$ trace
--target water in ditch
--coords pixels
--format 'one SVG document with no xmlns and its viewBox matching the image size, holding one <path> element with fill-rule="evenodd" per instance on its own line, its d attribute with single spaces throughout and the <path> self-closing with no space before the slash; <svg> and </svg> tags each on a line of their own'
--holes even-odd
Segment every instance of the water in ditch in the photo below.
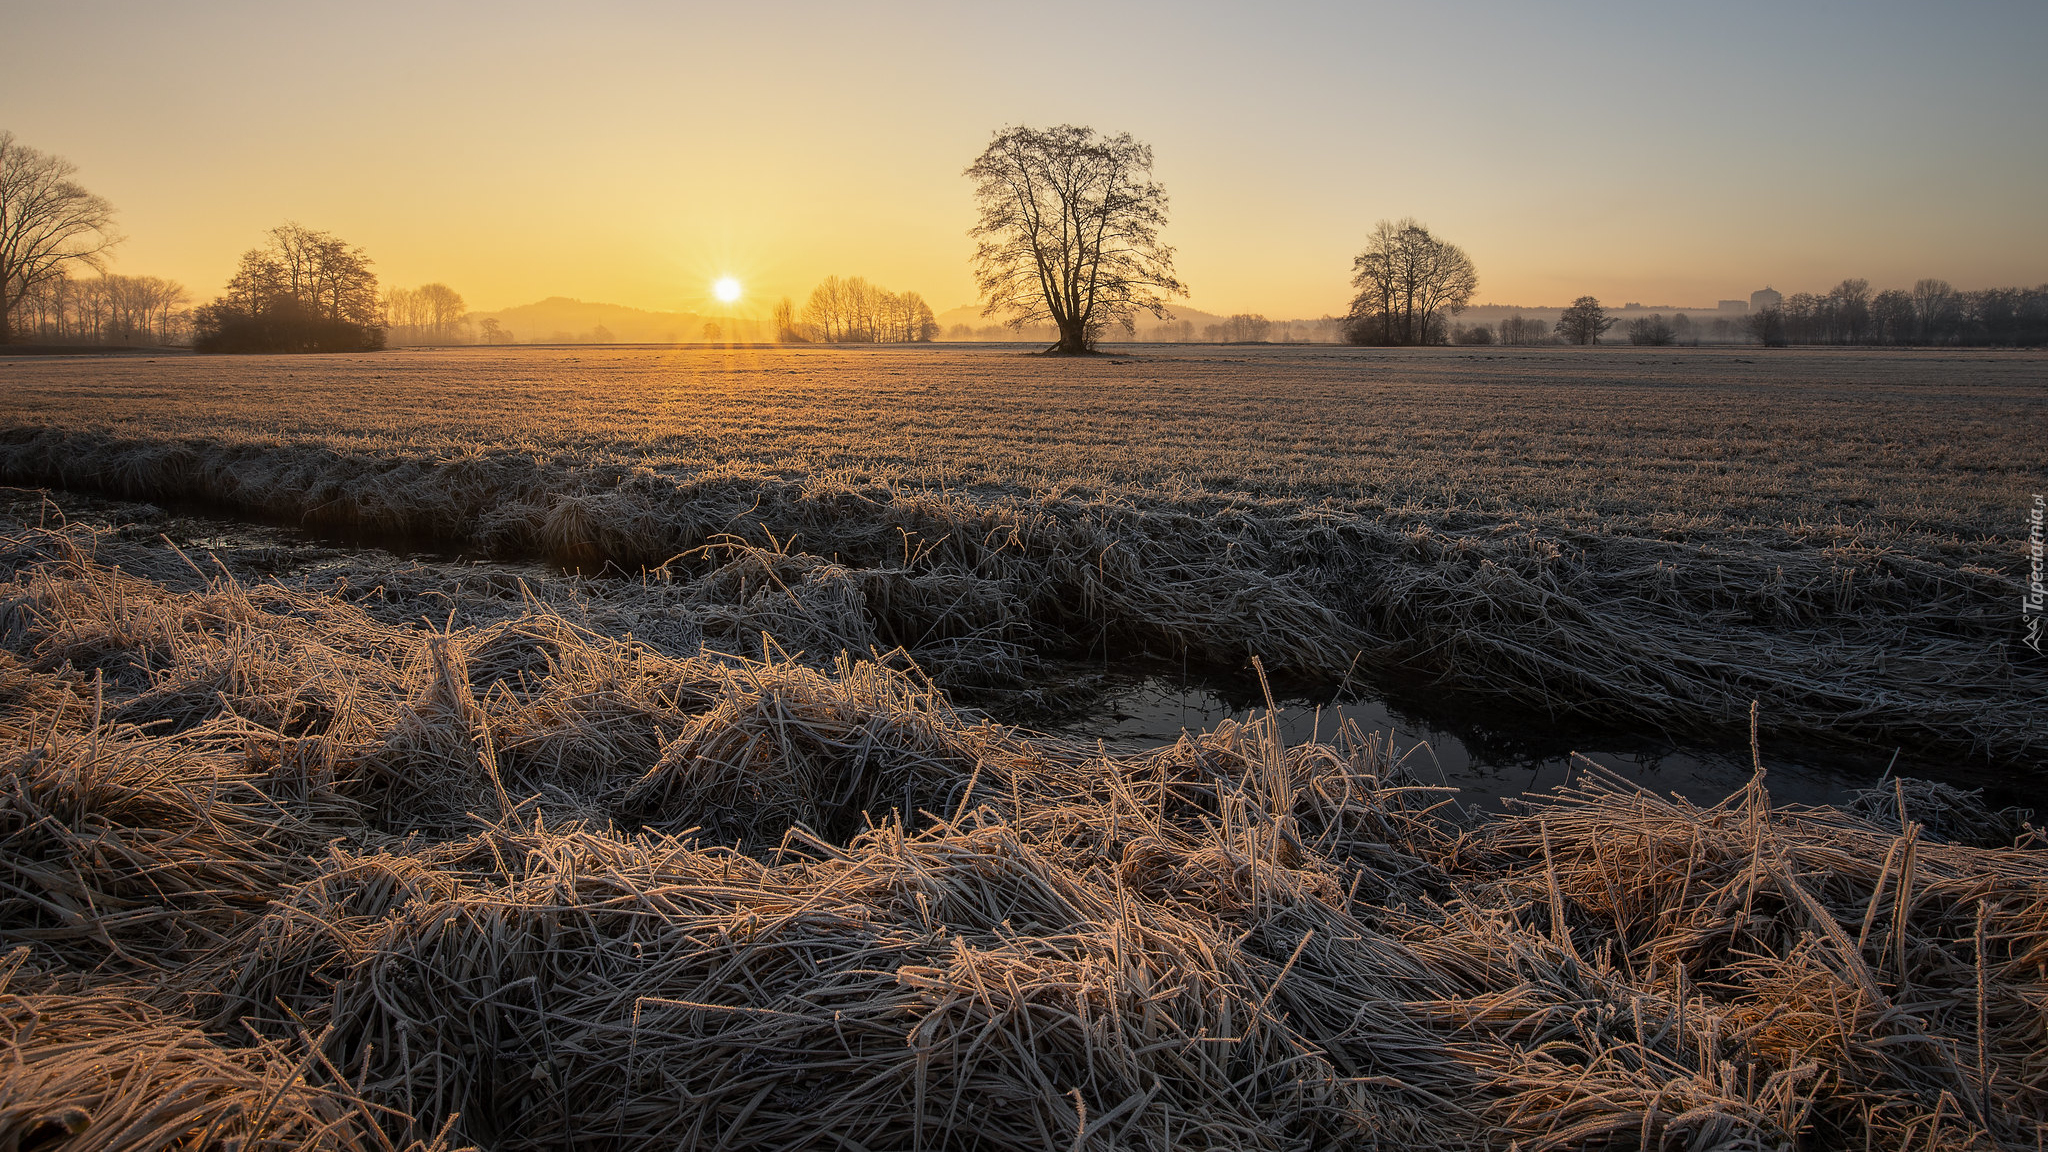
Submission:
<svg viewBox="0 0 2048 1152">
<path fill-rule="evenodd" d="M 1275 694 L 1281 736 L 1290 744 L 1330 739 L 1347 722 L 1390 740 L 1393 753 L 1419 782 L 1457 788 L 1460 802 L 1498 810 L 1507 799 L 1548 791 L 1598 766 L 1656 794 L 1675 793 L 1702 804 L 1716 803 L 1744 787 L 1754 773 L 1749 749 L 1719 747 L 1658 736 L 1613 732 L 1520 716 L 1507 718 L 1468 706 L 1406 702 L 1399 705 L 1369 692 L 1315 693 L 1296 691 Z M 1108 751 L 1137 751 L 1174 743 L 1184 735 L 1212 729 L 1227 718 L 1242 723 L 1264 716 L 1268 704 L 1257 682 L 1142 669 L 1112 670 L 1091 677 L 1097 692 L 1089 703 L 1040 727 L 1062 737 L 1101 742 Z M 1775 746 L 1768 738 L 1758 747 L 1767 787 L 1776 803 L 1835 804 L 1879 780 L 1893 763 L 1889 754 Z M 1972 788 L 1985 782 L 1952 781 Z"/>
<path fill-rule="evenodd" d="M 1346 723 L 1383 736 L 1415 779 L 1456 789 L 1461 803 L 1496 810 L 1515 797 L 1548 791 L 1597 766 L 1655 793 L 1675 793 L 1702 804 L 1716 803 L 1741 789 L 1753 776 L 1751 750 L 1655 734 L 1596 729 L 1432 696 L 1424 689 L 1393 696 L 1371 688 L 1348 687 L 1338 692 L 1297 689 L 1276 692 L 1281 734 L 1289 744 L 1330 739 Z M 0 513 L 33 523 L 55 517 L 112 528 L 132 539 L 164 538 L 203 562 L 216 555 L 242 573 L 313 575 L 329 567 L 416 563 L 527 578 L 572 575 L 548 564 L 487 561 L 429 540 L 311 532 L 288 524 L 227 516 L 208 508 L 141 504 L 79 494 L 0 489 Z M 994 707 L 995 718 L 1063 738 L 1101 743 L 1106 751 L 1133 752 L 1166 745 L 1229 720 L 1249 721 L 1267 710 L 1264 689 L 1247 675 L 1142 666 L 1054 666 L 1048 672 L 1071 707 L 1062 713 L 1010 716 Z M 1766 738 L 1758 749 L 1770 794 L 1779 803 L 1838 804 L 1893 770 L 1984 791 L 1994 806 L 2012 804 L 2048 811 L 2048 789 L 2034 781 L 1953 764 L 1899 763 L 1885 751 L 1789 746 Z"/>
</svg>

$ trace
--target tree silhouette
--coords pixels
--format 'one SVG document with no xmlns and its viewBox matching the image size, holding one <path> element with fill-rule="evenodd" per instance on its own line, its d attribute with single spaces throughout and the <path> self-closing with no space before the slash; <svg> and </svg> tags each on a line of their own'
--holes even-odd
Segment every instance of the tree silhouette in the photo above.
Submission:
<svg viewBox="0 0 2048 1152">
<path fill-rule="evenodd" d="M 1088 352 L 1111 323 L 1132 331 L 1139 310 L 1167 320 L 1166 299 L 1187 294 L 1172 268 L 1173 250 L 1158 240 L 1166 218 L 1167 195 L 1150 177 L 1152 150 L 1125 133 L 1105 138 L 1090 128 L 1065 125 L 1041 131 L 1019 126 L 999 131 L 981 156 L 965 172 L 974 181 L 979 220 L 970 233 L 978 242 L 973 264 L 986 316 L 1001 317 L 1014 327 L 1049 320 L 1059 331 L 1054 353 Z"/>
<path fill-rule="evenodd" d="M 1355 258 L 1353 284 L 1359 290 L 1347 317 L 1347 334 L 1352 343 L 1388 345 L 1443 343 L 1446 334 L 1440 317 L 1463 311 L 1477 287 L 1476 267 L 1461 247 L 1434 237 L 1425 226 L 1411 218 L 1397 223 L 1383 220 L 1376 225 L 1363 252 Z"/>
<path fill-rule="evenodd" d="M 1677 335 L 1674 325 L 1660 313 L 1646 318 L 1639 318 L 1630 322 L 1626 330 L 1629 342 L 1635 345 L 1666 346 L 1676 343 Z"/>
<path fill-rule="evenodd" d="M 1568 344 L 1587 345 L 1596 344 L 1601 336 L 1617 322 L 1608 317 L 1597 298 L 1590 296 L 1578 297 L 1561 315 L 1555 329 L 1558 336 Z"/>
<path fill-rule="evenodd" d="M 1781 305 L 1764 308 L 1745 317 L 1745 327 L 1754 340 L 1767 347 L 1783 347 L 1788 341 L 1786 332 L 1785 309 Z"/>
<path fill-rule="evenodd" d="M 195 348 L 200 351 L 249 352 L 354 351 L 384 347 L 383 308 L 367 254 L 332 235 L 289 223 L 270 230 L 266 245 L 245 253 L 225 295 L 194 312 Z"/>
<path fill-rule="evenodd" d="M 22 303 L 38 286 L 63 273 L 73 262 L 101 270 L 103 254 L 121 239 L 111 231 L 113 209 L 108 202 L 70 180 L 76 169 L 69 161 L 17 143 L 12 133 L 0 130 L 0 345 L 13 340 L 13 318 Z"/>
</svg>

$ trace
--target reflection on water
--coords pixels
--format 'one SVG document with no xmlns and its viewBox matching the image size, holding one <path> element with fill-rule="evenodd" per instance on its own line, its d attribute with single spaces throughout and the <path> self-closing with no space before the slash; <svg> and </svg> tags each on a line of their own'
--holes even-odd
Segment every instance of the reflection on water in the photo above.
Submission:
<svg viewBox="0 0 2048 1152">
<path fill-rule="evenodd" d="M 1577 769 L 1574 756 L 1599 764 L 1652 792 L 1679 794 L 1704 805 L 1718 802 L 1744 786 L 1752 776 L 1748 755 L 1617 736 L 1578 746 L 1541 733 L 1491 731 L 1465 723 L 1457 735 L 1375 699 L 1349 699 L 1335 703 L 1296 698 L 1279 698 L 1281 734 L 1289 744 L 1330 739 L 1347 718 L 1368 733 L 1384 733 L 1419 782 L 1456 787 L 1461 802 L 1498 810 L 1503 799 L 1548 790 L 1566 782 Z M 1106 676 L 1103 695 L 1089 708 L 1052 727 L 1060 735 L 1103 743 L 1112 751 L 1136 751 L 1172 743 L 1184 734 L 1212 729 L 1225 718 L 1242 721 L 1265 714 L 1265 703 L 1223 686 L 1168 676 Z M 1825 766 L 1775 755 L 1767 745 L 1762 754 L 1770 796 L 1778 803 L 1833 804 L 1879 778 L 1886 766 L 1886 756 L 1862 763 L 1855 758 Z"/>
</svg>

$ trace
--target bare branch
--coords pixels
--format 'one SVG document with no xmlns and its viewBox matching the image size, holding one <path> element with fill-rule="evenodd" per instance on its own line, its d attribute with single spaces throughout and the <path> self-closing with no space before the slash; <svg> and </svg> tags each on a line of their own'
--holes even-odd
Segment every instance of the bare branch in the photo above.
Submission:
<svg viewBox="0 0 2048 1152">
<path fill-rule="evenodd" d="M 1057 352 L 1087 351 L 1112 323 L 1130 330 L 1139 310 L 1167 319 L 1166 299 L 1187 294 L 1172 268 L 1173 249 L 1157 239 L 1166 219 L 1166 193 L 1150 178 L 1152 151 L 1125 134 L 1104 138 L 1088 128 L 1066 125 L 1041 131 L 1019 126 L 1000 131 L 966 173 L 974 182 L 980 218 L 969 234 L 977 240 L 974 264 L 984 315 L 1003 318 L 1014 327 L 1050 320 L 1061 332 Z"/>
<path fill-rule="evenodd" d="M 112 231 L 112 204 L 71 181 L 76 169 L 71 162 L 18 143 L 11 132 L 0 131 L 0 343 L 8 342 L 14 333 L 13 318 L 22 301 L 39 285 L 58 276 L 74 263 L 103 271 L 105 253 L 123 239 Z"/>
</svg>

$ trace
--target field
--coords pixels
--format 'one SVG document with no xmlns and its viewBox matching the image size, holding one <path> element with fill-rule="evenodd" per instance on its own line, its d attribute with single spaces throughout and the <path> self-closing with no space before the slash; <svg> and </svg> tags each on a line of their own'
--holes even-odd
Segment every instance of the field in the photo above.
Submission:
<svg viewBox="0 0 2048 1152">
<path fill-rule="evenodd" d="M 955 591 L 884 592 L 868 609 L 884 647 L 945 641 L 978 671 L 1052 653 L 1242 665 L 1255 653 L 1279 676 L 1332 683 L 1361 671 L 1542 714 L 1741 739 L 1756 699 L 1767 732 L 2010 767 L 2038 761 L 2048 671 L 2021 646 L 2016 616 L 2036 430 L 2048 421 L 2042 357 L 2029 354 L 1588 349 L 1405 353 L 1326 348 L 1158 350 L 1071 364 L 989 349 L 582 349 L 402 353 L 316 361 L 102 360 L 0 365 L 0 481 L 209 502 L 293 522 L 456 543 L 482 554 L 638 570 L 720 543 L 839 563 L 868 583 L 938 582 Z"/>
<path fill-rule="evenodd" d="M 1681 349 L 1382 350 L 1160 347 L 1058 362 L 1007 349 L 489 349 L 305 358 L 88 358 L 0 362 L 0 482 L 17 486 L 0 539 L 0 995 L 14 1063 L 0 1085 L 0 1137 L 14 1146 L 968 1148 L 2036 1147 L 2048 1107 L 2048 837 L 1940 781 L 1956 765 L 2037 780 L 2048 666 L 2020 643 L 2021 548 L 2048 408 L 2040 355 Z M 1589 770 L 1571 790 L 1487 817 L 1412 779 L 1373 732 L 1289 746 L 1273 723 L 1229 724 L 1138 755 L 1033 735 L 983 718 L 1047 706 L 1046 669 L 1074 661 L 1186 663 L 1298 686 L 1367 682 L 1486 708 L 1749 743 L 1830 743 L 1903 766 L 1842 809 L 1773 805 L 1765 775 L 1718 806 L 1644 794 Z M 175 548 L 146 514 L 104 529 L 66 523 L 38 487 L 189 506 L 556 569 L 352 560 L 308 568 L 251 550 Z"/>
</svg>

